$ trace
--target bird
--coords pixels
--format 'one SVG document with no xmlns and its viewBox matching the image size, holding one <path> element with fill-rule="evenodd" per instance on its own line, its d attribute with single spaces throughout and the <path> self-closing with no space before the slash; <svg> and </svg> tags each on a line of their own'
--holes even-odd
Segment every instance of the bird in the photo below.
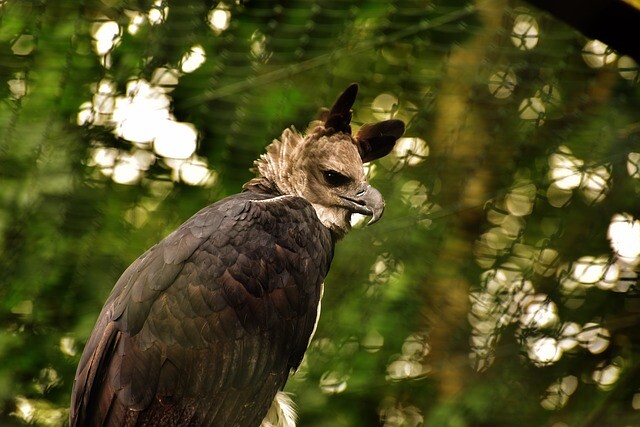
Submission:
<svg viewBox="0 0 640 427">
<path fill-rule="evenodd" d="M 73 384 L 70 411 L 70 426 L 224 426 L 251 427 L 296 426 L 295 408 L 289 396 L 282 391 L 290 374 L 298 368 L 314 333 L 319 317 L 325 279 L 333 257 L 335 244 L 349 232 L 352 213 L 370 216 L 369 225 L 379 220 L 386 206 L 382 194 L 367 182 L 363 164 L 388 155 L 405 130 L 403 121 L 395 119 L 362 125 L 354 135 L 351 129 L 352 109 L 359 87 L 353 82 L 338 97 L 331 108 L 322 111 L 303 133 L 292 127 L 286 129 L 254 163 L 255 176 L 244 185 L 242 191 L 203 208 L 130 265 L 116 283 L 102 309 L 80 359 Z"/>
</svg>

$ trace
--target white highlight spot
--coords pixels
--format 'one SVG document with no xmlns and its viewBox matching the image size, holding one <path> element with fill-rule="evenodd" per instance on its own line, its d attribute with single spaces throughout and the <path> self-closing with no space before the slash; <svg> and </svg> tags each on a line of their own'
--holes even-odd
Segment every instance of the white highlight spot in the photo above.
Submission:
<svg viewBox="0 0 640 427">
<path fill-rule="evenodd" d="M 206 161 L 198 158 L 193 158 L 181 163 L 179 170 L 179 179 L 189 185 L 196 185 L 207 186 L 213 184 L 216 179 L 216 174 L 208 168 Z"/>
<path fill-rule="evenodd" d="M 130 155 L 121 155 L 118 160 L 113 169 L 112 178 L 114 182 L 121 184 L 133 184 L 137 182 L 141 177 L 141 173 L 137 166 L 135 162 Z"/>
<path fill-rule="evenodd" d="M 489 79 L 488 88 L 491 94 L 496 98 L 501 99 L 508 98 L 513 92 L 517 84 L 517 77 L 512 71 L 508 70 L 509 71 L 499 71 L 491 75 Z"/>
<path fill-rule="evenodd" d="M 151 25 L 157 25 L 163 23 L 167 19 L 169 12 L 169 6 L 163 6 L 163 0 L 156 0 L 151 8 L 148 13 L 148 19 Z"/>
<path fill-rule="evenodd" d="M 591 40 L 584 45 L 582 52 L 583 59 L 588 66 L 592 68 L 600 68 L 615 61 L 617 59 L 617 55 L 605 44 L 597 40 Z"/>
<path fill-rule="evenodd" d="M 371 109 L 375 118 L 379 120 L 387 120 L 393 118 L 398 109 L 398 99 L 395 95 L 388 93 L 382 93 L 375 98 L 372 103 Z"/>
<path fill-rule="evenodd" d="M 537 121 L 540 126 L 543 122 L 546 110 L 544 104 L 540 98 L 537 97 L 525 98 L 520 104 L 519 107 L 520 118 L 524 120 L 531 121 Z"/>
<path fill-rule="evenodd" d="M 346 390 L 349 376 L 345 374 L 341 374 L 336 371 L 327 371 L 321 376 L 319 384 L 322 392 L 326 394 L 337 394 L 341 393 Z"/>
<path fill-rule="evenodd" d="M 549 176 L 555 186 L 563 190 L 571 190 L 580 186 L 582 179 L 582 174 L 581 169 L 584 165 L 583 161 L 573 156 L 571 152 L 567 147 L 562 146 L 558 148 L 559 152 L 551 154 L 548 161 L 551 168 Z"/>
<path fill-rule="evenodd" d="M 154 151 L 159 155 L 167 158 L 180 159 L 186 159 L 192 156 L 196 150 L 197 142 L 197 132 L 194 126 L 189 123 L 178 122 L 171 120 L 166 120 L 156 124 L 157 130 L 153 146 Z"/>
<path fill-rule="evenodd" d="M 182 71 L 186 73 L 190 73 L 194 71 L 200 67 L 204 63 L 206 59 L 206 55 L 204 50 L 201 45 L 195 45 L 182 58 L 180 67 Z"/>
<path fill-rule="evenodd" d="M 110 52 L 120 41 L 121 29 L 119 25 L 114 21 L 106 21 L 104 22 L 99 22 L 93 25 L 92 32 L 94 40 L 94 49 L 98 55 L 103 56 Z"/>
<path fill-rule="evenodd" d="M 231 14 L 229 10 L 227 10 L 224 4 L 220 3 L 216 8 L 210 10 L 208 17 L 208 22 L 211 28 L 218 34 L 225 30 L 229 27 L 230 23 Z"/>
<path fill-rule="evenodd" d="M 608 235 L 612 248 L 621 260 L 631 265 L 637 265 L 640 261 L 640 220 L 636 219 L 629 214 L 624 213 L 614 215 L 608 229 Z"/>
<path fill-rule="evenodd" d="M 529 345 L 528 356 L 535 364 L 543 366 L 551 364 L 559 360 L 562 355 L 562 349 L 560 348 L 556 339 L 549 337 L 543 337 L 532 341 Z"/>
<path fill-rule="evenodd" d="M 620 57 L 618 61 L 618 70 L 621 77 L 627 80 L 636 81 L 638 77 L 639 72 L 639 68 L 637 63 L 634 59 L 630 57 L 625 55 Z"/>
<path fill-rule="evenodd" d="M 600 354 L 608 348 L 610 341 L 610 334 L 608 330 L 600 326 L 596 323 L 589 322 L 584 325 L 582 331 L 576 336 L 581 346 L 585 348 L 593 354 Z"/>
<path fill-rule="evenodd" d="M 405 137 L 398 140 L 394 148 L 394 152 L 396 156 L 407 164 L 413 166 L 423 162 L 429 154 L 429 148 L 426 142 L 422 138 L 414 137 Z"/>
<path fill-rule="evenodd" d="M 116 124 L 114 132 L 121 137 L 145 147 L 160 133 L 161 124 L 170 120 L 170 114 L 169 109 L 170 99 L 160 88 L 150 85 L 146 80 L 132 80 L 127 85 L 127 97 L 116 97 L 113 115 L 113 120 Z"/>
<path fill-rule="evenodd" d="M 538 44 L 539 38 L 539 27 L 536 19 L 529 15 L 524 14 L 516 16 L 511 36 L 512 43 L 520 50 L 531 50 Z"/>
</svg>

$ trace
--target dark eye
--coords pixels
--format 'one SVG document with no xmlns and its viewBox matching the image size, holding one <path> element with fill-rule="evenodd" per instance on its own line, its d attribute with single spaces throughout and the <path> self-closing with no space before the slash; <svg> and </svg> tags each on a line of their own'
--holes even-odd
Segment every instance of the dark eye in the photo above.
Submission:
<svg viewBox="0 0 640 427">
<path fill-rule="evenodd" d="M 331 186 L 336 187 L 344 185 L 350 182 L 351 180 L 350 178 L 340 173 L 333 170 L 329 170 L 323 172 L 326 182 Z"/>
</svg>

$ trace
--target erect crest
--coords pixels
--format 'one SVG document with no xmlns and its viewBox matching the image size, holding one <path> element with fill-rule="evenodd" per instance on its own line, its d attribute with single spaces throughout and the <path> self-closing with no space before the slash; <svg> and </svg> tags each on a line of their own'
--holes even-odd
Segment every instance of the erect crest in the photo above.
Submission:
<svg viewBox="0 0 640 427">
<path fill-rule="evenodd" d="M 296 160 L 301 158 L 305 149 L 315 144 L 317 140 L 327 137 L 335 141 L 348 139 L 355 145 L 362 163 L 370 162 L 386 155 L 392 150 L 396 141 L 404 134 L 405 126 L 401 120 L 388 120 L 376 123 L 364 124 L 354 136 L 351 129 L 352 107 L 355 101 L 359 86 L 354 82 L 346 88 L 338 97 L 330 109 L 323 109 L 320 114 L 319 120 L 313 122 L 305 135 L 298 133 L 294 128 L 286 129 L 279 139 L 275 140 L 267 147 L 266 152 L 257 159 L 254 164 L 258 176 L 246 184 L 244 188 L 258 187 L 265 189 L 271 189 L 275 186 L 278 192 L 288 194 L 295 183 L 291 182 Z"/>
<path fill-rule="evenodd" d="M 354 142 L 357 147 L 363 163 L 378 159 L 388 154 L 393 148 L 397 139 L 403 135 L 405 128 L 404 124 L 401 120 L 393 119 L 376 123 L 364 124 L 359 130 L 353 138 Z M 358 84 L 352 83 L 336 100 L 330 110 L 322 110 L 320 120 L 324 121 L 324 129 L 330 134 L 340 132 L 351 135 L 351 128 L 350 123 L 352 116 L 352 112 L 351 108 L 356 98 L 358 90 Z"/>
</svg>

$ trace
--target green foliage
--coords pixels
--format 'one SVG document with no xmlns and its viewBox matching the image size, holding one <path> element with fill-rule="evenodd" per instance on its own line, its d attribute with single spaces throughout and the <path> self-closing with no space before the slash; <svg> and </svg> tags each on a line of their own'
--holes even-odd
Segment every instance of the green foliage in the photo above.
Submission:
<svg viewBox="0 0 640 427">
<path fill-rule="evenodd" d="M 0 330 L 0 425 L 61 425 L 65 419 L 76 363 L 102 305 L 117 278 L 134 259 L 203 206 L 241 189 L 254 159 L 289 125 L 301 129 L 351 81 L 360 82 L 361 91 L 354 112 L 354 125 L 397 116 L 408 123 L 405 149 L 377 162 L 369 174 L 388 202 L 384 219 L 371 228 L 357 227 L 339 244 L 327 283 L 320 325 L 301 368 L 287 385 L 299 407 L 301 426 L 468 426 L 637 424 L 639 406 L 638 257 L 624 253 L 607 232 L 615 215 L 628 213 L 627 237 L 639 226 L 640 158 L 638 69 L 631 59 L 608 51 L 585 54 L 587 40 L 563 24 L 520 3 L 406 0 L 177 2 L 59 1 L 0 1 Z M 149 141 L 136 141 L 115 110 L 142 97 L 148 109 L 192 126 L 195 152 L 186 162 L 169 160 Z M 139 132 L 153 132 L 166 117 L 147 121 L 128 110 Z M 186 54 L 201 52 L 206 61 L 192 69 L 184 68 Z M 214 10 L 227 17 L 210 24 Z M 580 328 L 566 335 L 571 322 Z"/>
</svg>

